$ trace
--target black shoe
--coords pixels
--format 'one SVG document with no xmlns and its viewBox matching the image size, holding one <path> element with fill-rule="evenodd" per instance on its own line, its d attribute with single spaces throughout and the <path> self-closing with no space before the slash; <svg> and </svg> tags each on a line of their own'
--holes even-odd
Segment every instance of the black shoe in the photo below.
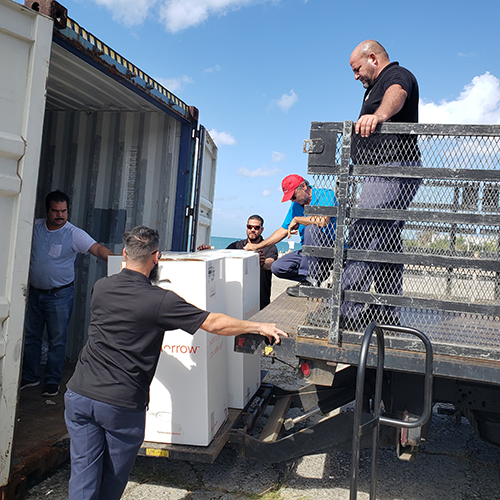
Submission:
<svg viewBox="0 0 500 500">
<path fill-rule="evenodd" d="M 299 290 L 300 284 L 296 284 L 298 285 L 291 286 L 286 289 L 286 293 L 291 296 L 294 297 L 300 297 Z"/>
<path fill-rule="evenodd" d="M 304 297 L 299 294 L 299 286 L 315 287 L 319 286 L 318 282 L 314 281 L 310 281 L 312 280 L 307 278 L 293 286 L 291 286 L 286 289 L 286 293 L 291 296 L 296 297 Z"/>
<path fill-rule="evenodd" d="M 43 397 L 50 397 L 57 396 L 59 393 L 59 385 L 55 384 L 45 384 L 42 394 Z"/>
<path fill-rule="evenodd" d="M 39 385 L 40 383 L 40 381 L 30 382 L 22 378 L 20 390 L 30 387 L 34 387 Z"/>
</svg>

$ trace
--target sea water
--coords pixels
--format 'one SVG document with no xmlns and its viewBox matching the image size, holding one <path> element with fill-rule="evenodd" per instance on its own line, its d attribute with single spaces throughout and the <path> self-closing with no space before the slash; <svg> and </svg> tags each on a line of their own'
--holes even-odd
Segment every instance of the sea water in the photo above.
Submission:
<svg viewBox="0 0 500 500">
<path fill-rule="evenodd" d="M 211 246 L 215 249 L 223 249 L 227 248 L 227 246 L 233 242 L 243 238 L 220 237 L 212 236 L 210 242 Z M 290 248 L 287 240 L 286 239 L 276 244 L 279 253 L 284 253 L 288 252 Z M 301 246 L 300 242 L 295 241 L 292 250 L 300 250 Z"/>
</svg>

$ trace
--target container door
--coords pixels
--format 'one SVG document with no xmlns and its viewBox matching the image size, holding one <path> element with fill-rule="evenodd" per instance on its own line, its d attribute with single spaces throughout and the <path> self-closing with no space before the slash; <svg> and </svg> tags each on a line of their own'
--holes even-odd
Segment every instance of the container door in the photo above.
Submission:
<svg viewBox="0 0 500 500">
<path fill-rule="evenodd" d="M 201 244 L 210 244 L 213 215 L 218 148 L 207 130 L 202 126 L 200 126 L 197 160 L 197 167 L 195 181 L 196 183 L 194 191 L 194 205 L 193 212 L 194 216 L 192 228 L 191 245 L 191 251 L 193 251 Z"/>
<path fill-rule="evenodd" d="M 0 0 L 0 107 L 0 229 L 1 233 L 0 244 L 0 465 L 0 487 L 7 483 L 10 468 L 12 445 L 22 358 L 25 303 L 40 152 L 42 125 L 44 116 L 46 84 L 52 39 L 53 21 L 9 0 Z"/>
</svg>

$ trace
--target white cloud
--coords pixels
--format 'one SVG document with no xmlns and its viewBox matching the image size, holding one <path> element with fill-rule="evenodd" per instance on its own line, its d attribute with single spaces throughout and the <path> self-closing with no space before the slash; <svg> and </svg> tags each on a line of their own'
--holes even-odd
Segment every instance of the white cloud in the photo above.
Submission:
<svg viewBox="0 0 500 500">
<path fill-rule="evenodd" d="M 220 71 L 221 69 L 220 65 L 216 64 L 215 66 L 208 68 L 203 71 L 206 73 L 212 73 Z"/>
<path fill-rule="evenodd" d="M 465 86 L 459 97 L 453 101 L 443 101 L 439 103 L 420 101 L 419 110 L 419 122 L 425 123 L 466 124 L 500 124 L 500 80 L 496 77 L 488 72 L 484 74 L 474 77 L 471 83 Z"/>
<path fill-rule="evenodd" d="M 243 7 L 274 0 L 93 0 L 96 4 L 106 7 L 112 14 L 114 20 L 129 26 L 137 26 L 143 24 L 148 15 L 160 21 L 168 31 L 175 33 L 200 24 L 207 20 L 212 15 L 224 15 L 231 11 L 237 10 Z"/>
<path fill-rule="evenodd" d="M 223 131 L 224 132 L 219 132 L 215 129 L 210 129 L 209 133 L 212 138 L 217 145 L 227 145 L 231 146 L 237 143 L 234 137 L 230 133 Z"/>
<path fill-rule="evenodd" d="M 282 111 L 287 112 L 297 101 L 298 103 L 298 97 L 296 93 L 292 90 L 291 90 L 289 94 L 283 94 L 280 99 L 274 102 Z"/>
<path fill-rule="evenodd" d="M 106 7 L 112 14 L 113 20 L 124 24 L 129 27 L 132 26 L 141 25 L 144 21 L 149 13 L 158 1 L 159 0 L 93 0 L 97 4 Z"/>
<path fill-rule="evenodd" d="M 250 178 L 263 177 L 270 177 L 275 175 L 278 173 L 282 172 L 282 170 L 277 168 L 273 169 L 269 169 L 266 165 L 258 168 L 254 170 L 249 170 L 245 167 L 240 167 L 237 172 L 237 175 L 244 177 Z"/>
<path fill-rule="evenodd" d="M 176 92 L 183 88 L 185 84 L 195 83 L 191 77 L 183 75 L 181 77 L 165 79 L 166 78 L 157 78 L 156 80 L 163 86 L 168 90 L 172 92 Z"/>
<path fill-rule="evenodd" d="M 160 8 L 160 18 L 168 31 L 175 33 L 193 26 L 196 26 L 202 23 L 211 15 L 223 15 L 232 10 L 236 10 L 242 7 L 258 3 L 256 0 L 162 0 Z"/>
<path fill-rule="evenodd" d="M 264 197 L 268 197 L 273 195 L 275 190 L 271 188 L 267 188 L 269 189 L 264 189 L 264 191 L 260 194 Z"/>
<path fill-rule="evenodd" d="M 233 201 L 239 198 L 237 197 L 239 196 L 233 195 L 226 197 L 215 197 L 214 201 L 218 202 L 225 201 Z"/>
<path fill-rule="evenodd" d="M 271 161 L 274 162 L 286 161 L 286 156 L 285 154 L 274 151 L 272 153 Z"/>
</svg>

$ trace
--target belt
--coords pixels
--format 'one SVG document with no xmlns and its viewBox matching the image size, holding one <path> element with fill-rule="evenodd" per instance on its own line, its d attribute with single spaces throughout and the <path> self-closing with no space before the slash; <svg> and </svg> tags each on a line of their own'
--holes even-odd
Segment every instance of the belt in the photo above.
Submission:
<svg viewBox="0 0 500 500">
<path fill-rule="evenodd" d="M 30 288 L 37 292 L 41 294 L 47 294 L 56 293 L 59 291 L 69 287 L 73 286 L 74 282 L 71 282 L 71 283 L 58 287 L 46 290 L 37 288 L 30 285 Z"/>
</svg>

